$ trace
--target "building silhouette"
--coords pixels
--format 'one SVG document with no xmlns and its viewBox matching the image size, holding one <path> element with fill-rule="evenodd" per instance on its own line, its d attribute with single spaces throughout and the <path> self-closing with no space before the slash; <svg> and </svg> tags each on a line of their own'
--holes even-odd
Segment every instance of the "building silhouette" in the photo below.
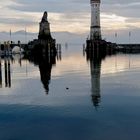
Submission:
<svg viewBox="0 0 140 140">
<path fill-rule="evenodd" d="M 46 40 L 51 39 L 52 39 L 50 31 L 50 23 L 48 21 L 48 13 L 45 11 L 42 18 L 41 22 L 39 24 L 39 32 L 38 39 L 39 39 L 43 40 L 41 39 L 45 40 L 48 39 Z"/>
<path fill-rule="evenodd" d="M 41 22 L 39 24 L 39 30 L 38 39 L 35 40 L 29 43 L 29 45 L 33 46 L 32 47 L 31 52 L 33 55 L 38 55 L 36 56 L 42 55 L 47 56 L 45 55 L 49 55 L 51 54 L 56 55 L 55 39 L 52 38 L 50 30 L 50 23 L 48 21 L 48 13 L 45 11 L 42 18 Z"/>
</svg>

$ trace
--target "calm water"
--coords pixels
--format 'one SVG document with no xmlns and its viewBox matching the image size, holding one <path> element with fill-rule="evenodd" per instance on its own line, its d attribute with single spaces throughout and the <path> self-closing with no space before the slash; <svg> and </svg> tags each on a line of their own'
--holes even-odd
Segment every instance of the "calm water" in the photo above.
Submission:
<svg viewBox="0 0 140 140">
<path fill-rule="evenodd" d="M 120 54 L 106 57 L 104 60 L 95 62 L 93 61 L 87 61 L 86 57 L 83 53 L 81 45 L 69 45 L 67 48 L 63 46 L 62 54 L 57 57 L 56 61 L 52 59 L 52 65 L 46 61 L 41 61 L 38 63 L 24 59 L 19 56 L 14 56 L 13 60 L 7 59 L 1 59 L 0 80 L 0 140 L 58 140 L 102 140 L 106 139 L 115 140 L 129 140 L 133 139 L 138 140 L 140 139 L 140 76 L 140 54 Z"/>
</svg>

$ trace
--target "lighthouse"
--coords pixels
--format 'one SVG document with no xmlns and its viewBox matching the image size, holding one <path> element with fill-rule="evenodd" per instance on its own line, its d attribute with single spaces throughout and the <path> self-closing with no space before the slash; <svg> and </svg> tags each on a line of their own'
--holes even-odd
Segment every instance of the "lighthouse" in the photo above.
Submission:
<svg viewBox="0 0 140 140">
<path fill-rule="evenodd" d="M 101 35 L 100 20 L 100 5 L 101 1 L 99 0 L 90 0 L 91 6 L 91 21 L 90 36 L 90 40 L 101 40 Z"/>
</svg>

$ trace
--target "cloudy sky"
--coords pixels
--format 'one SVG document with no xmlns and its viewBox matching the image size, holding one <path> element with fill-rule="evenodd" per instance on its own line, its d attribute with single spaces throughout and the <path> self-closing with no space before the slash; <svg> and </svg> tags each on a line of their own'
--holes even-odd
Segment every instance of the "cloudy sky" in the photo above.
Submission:
<svg viewBox="0 0 140 140">
<path fill-rule="evenodd" d="M 78 33 L 82 34 L 85 33 L 89 33 L 90 21 L 90 1 L 88 0 L 0 0 L 0 32 L 3 31 L 8 31 L 11 29 L 14 33 L 14 31 L 23 30 L 26 28 L 29 32 L 38 32 L 38 24 L 41 19 L 42 15 L 44 11 L 48 11 L 49 15 L 49 21 L 51 24 L 51 31 L 56 32 L 61 31 L 65 31 L 73 33 Z M 131 31 L 133 35 L 134 34 L 139 34 L 140 26 L 140 1 L 138 0 L 101 0 L 101 19 L 102 31 L 104 38 L 108 37 L 116 32 L 118 32 L 118 34 L 123 34 L 124 36 Z"/>
</svg>

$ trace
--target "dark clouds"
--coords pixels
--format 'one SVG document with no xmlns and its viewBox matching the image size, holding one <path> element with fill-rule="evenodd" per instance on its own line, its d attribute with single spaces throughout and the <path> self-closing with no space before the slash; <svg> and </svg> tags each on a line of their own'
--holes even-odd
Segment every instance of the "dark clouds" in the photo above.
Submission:
<svg viewBox="0 0 140 140">
<path fill-rule="evenodd" d="M 89 12 L 90 10 L 90 0 L 29 0 L 12 0 L 15 2 L 19 4 L 19 6 L 11 5 L 8 7 L 15 10 L 33 12 L 41 12 L 46 10 L 49 12 L 65 13 L 76 12 Z M 140 7 L 140 3 L 139 0 L 101 0 L 101 12 L 110 13 L 112 13 L 120 16 L 131 17 L 140 17 L 140 13 L 139 11 Z"/>
<path fill-rule="evenodd" d="M 41 12 L 46 10 L 50 12 L 54 12 L 61 13 L 77 11 L 78 12 L 87 10 L 89 7 L 89 3 L 85 3 L 85 1 L 83 0 L 83 1 L 79 3 L 79 1 L 69 0 L 58 0 L 60 1 L 56 0 L 34 0 L 30 1 L 26 0 L 15 0 L 13 1 L 21 5 L 18 6 L 10 5 L 9 8 L 16 10 L 22 11 Z"/>
</svg>

